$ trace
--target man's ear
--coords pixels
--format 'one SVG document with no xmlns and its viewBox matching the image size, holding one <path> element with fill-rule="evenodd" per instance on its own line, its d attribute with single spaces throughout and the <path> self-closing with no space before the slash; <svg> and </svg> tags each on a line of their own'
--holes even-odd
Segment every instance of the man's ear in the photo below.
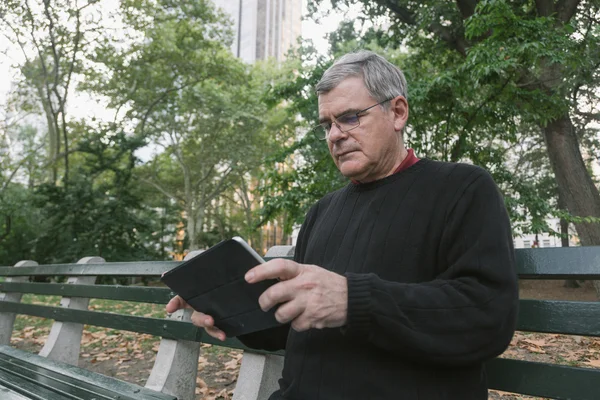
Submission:
<svg viewBox="0 0 600 400">
<path fill-rule="evenodd" d="M 396 131 L 402 131 L 407 122 L 409 114 L 409 108 L 407 100 L 403 96 L 399 96 L 391 100 L 391 110 L 393 113 L 394 123 L 394 127 Z"/>
</svg>

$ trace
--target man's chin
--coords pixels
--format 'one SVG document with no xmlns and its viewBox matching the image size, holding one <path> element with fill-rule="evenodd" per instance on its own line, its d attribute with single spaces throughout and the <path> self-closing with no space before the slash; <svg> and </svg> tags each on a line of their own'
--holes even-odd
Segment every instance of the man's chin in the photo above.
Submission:
<svg viewBox="0 0 600 400">
<path fill-rule="evenodd" d="M 343 176 L 344 176 L 349 179 L 353 180 L 360 181 L 363 176 L 364 176 L 364 172 L 361 168 L 357 168 L 355 167 L 342 164 L 342 165 L 339 166 L 339 169 Z"/>
</svg>

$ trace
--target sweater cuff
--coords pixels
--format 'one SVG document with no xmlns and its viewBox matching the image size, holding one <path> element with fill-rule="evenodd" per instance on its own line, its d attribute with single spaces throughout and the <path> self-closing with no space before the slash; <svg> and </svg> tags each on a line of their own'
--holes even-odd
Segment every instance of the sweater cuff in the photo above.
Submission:
<svg viewBox="0 0 600 400">
<path fill-rule="evenodd" d="M 371 318 L 370 314 L 371 308 L 371 282 L 372 274 L 345 273 L 347 279 L 348 287 L 348 300 L 347 323 L 345 327 L 343 327 L 342 332 L 347 335 L 355 337 L 365 337 L 369 335 Z"/>
</svg>

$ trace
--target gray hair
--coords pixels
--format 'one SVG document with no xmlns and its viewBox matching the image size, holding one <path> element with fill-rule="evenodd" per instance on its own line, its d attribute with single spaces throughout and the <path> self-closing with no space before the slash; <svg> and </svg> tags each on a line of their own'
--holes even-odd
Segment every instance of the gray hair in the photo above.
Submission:
<svg viewBox="0 0 600 400">
<path fill-rule="evenodd" d="M 317 95 L 329 92 L 339 85 L 342 81 L 350 77 L 362 77 L 369 94 L 372 97 L 378 102 L 382 102 L 386 100 L 400 95 L 407 98 L 407 84 L 403 72 L 397 67 L 381 56 L 371 51 L 363 50 L 347 54 L 338 59 L 331 67 L 327 69 L 318 83 L 315 88 Z M 384 105 L 385 108 L 389 108 L 389 103 Z"/>
</svg>

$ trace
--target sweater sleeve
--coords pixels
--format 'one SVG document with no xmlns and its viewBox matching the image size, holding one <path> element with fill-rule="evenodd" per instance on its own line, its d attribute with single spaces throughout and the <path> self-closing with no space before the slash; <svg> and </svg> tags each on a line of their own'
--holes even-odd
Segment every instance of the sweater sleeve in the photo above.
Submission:
<svg viewBox="0 0 600 400">
<path fill-rule="evenodd" d="M 244 335 L 238 336 L 238 339 L 245 345 L 251 348 L 272 351 L 285 349 L 288 335 L 291 324 L 286 324 L 279 327 L 269 329 Z M 310 209 L 300 230 L 294 254 L 294 261 L 302 263 L 304 259 L 305 247 L 308 234 L 314 222 L 319 203 L 318 203 Z"/>
<path fill-rule="evenodd" d="M 373 345 L 417 362 L 446 366 L 458 366 L 479 363 L 502 353 L 509 344 L 515 329 L 518 304 L 518 293 L 511 228 L 503 199 L 491 177 L 484 170 L 467 184 L 447 213 L 439 250 L 446 267 L 433 281 L 419 283 L 401 283 L 383 280 L 374 274 L 347 273 L 348 287 L 348 319 L 343 331 L 348 336 L 367 341 Z"/>
</svg>

